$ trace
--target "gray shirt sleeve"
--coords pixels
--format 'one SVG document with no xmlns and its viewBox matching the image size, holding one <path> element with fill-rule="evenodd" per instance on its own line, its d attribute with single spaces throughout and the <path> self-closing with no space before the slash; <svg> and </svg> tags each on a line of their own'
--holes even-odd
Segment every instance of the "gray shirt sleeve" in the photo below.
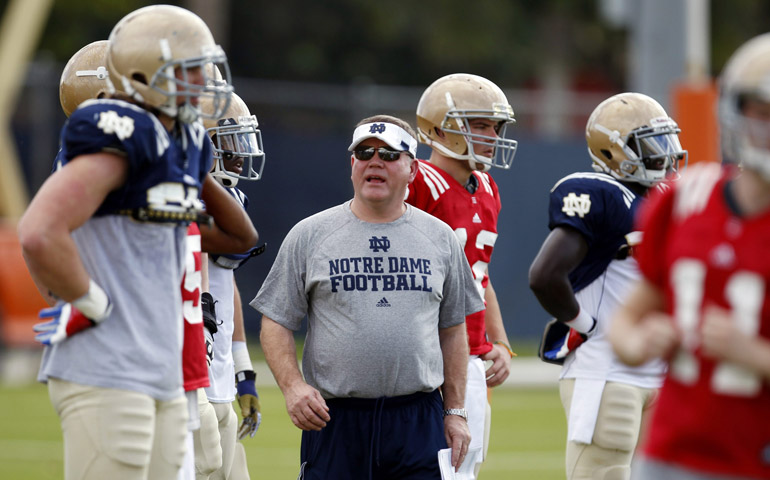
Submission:
<svg viewBox="0 0 770 480">
<path fill-rule="evenodd" d="M 279 324 L 291 330 L 298 330 L 308 310 L 308 297 L 303 280 L 307 272 L 306 251 L 307 240 L 303 221 L 291 229 L 281 246 L 269 273 L 255 298 L 250 302 L 250 306 Z"/>
</svg>

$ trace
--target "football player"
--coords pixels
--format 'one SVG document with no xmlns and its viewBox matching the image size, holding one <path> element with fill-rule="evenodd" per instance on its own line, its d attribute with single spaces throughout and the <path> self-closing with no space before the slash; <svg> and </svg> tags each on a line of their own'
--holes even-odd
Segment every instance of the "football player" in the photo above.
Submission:
<svg viewBox="0 0 770 480">
<path fill-rule="evenodd" d="M 194 461 L 193 436 L 192 432 L 200 428 L 200 418 L 198 410 L 198 389 L 203 395 L 203 388 L 209 386 L 209 376 L 206 358 L 201 306 L 202 277 L 201 248 L 201 234 L 197 223 L 193 222 L 188 226 L 188 249 L 182 288 L 185 321 L 184 328 L 183 359 L 184 389 L 188 398 L 188 447 L 183 467 L 180 471 L 179 480 L 194 479 L 196 473 Z M 104 98 L 109 95 L 111 90 L 106 69 L 108 41 L 102 40 L 88 44 L 71 57 L 64 69 L 60 81 L 60 102 L 65 115 L 69 116 L 80 104 L 87 100 Z M 229 195 L 220 193 L 226 191 L 221 188 L 208 188 L 203 196 L 210 205 L 218 202 L 231 203 L 230 209 L 240 209 L 240 203 Z M 241 226 L 237 224 L 229 224 L 221 216 L 214 221 L 236 231 L 241 230 Z M 226 234 L 226 231 L 206 229 L 206 237 Z M 54 169 L 60 167 L 59 159 L 65 158 L 64 152 L 60 151 L 54 164 Z"/>
<path fill-rule="evenodd" d="M 40 285 L 61 301 L 40 314 L 51 321 L 36 326 L 38 340 L 46 346 L 38 379 L 48 382 L 51 399 L 60 416 L 65 438 L 65 478 L 175 478 L 185 450 L 187 408 L 182 389 L 181 323 L 177 321 L 185 309 L 180 289 L 187 249 L 186 230 L 190 221 L 204 218 L 197 196 L 208 175 L 210 152 L 202 127 L 195 125 L 197 96 L 212 95 L 222 106 L 227 103 L 231 88 L 225 84 L 209 88 L 201 72 L 207 63 L 227 61 L 202 20 L 187 10 L 169 6 L 152 6 L 132 12 L 115 26 L 107 46 L 106 64 L 93 63 L 96 79 L 103 80 L 105 64 L 108 76 L 126 90 L 125 100 L 106 99 L 86 102 L 81 107 L 63 88 L 62 107 L 71 115 L 62 132 L 62 145 L 55 173 L 42 186 L 19 224 L 19 234 L 29 268 Z M 238 250 L 256 240 L 256 233 L 249 221 L 206 226 L 215 234 L 208 243 Z M 101 96 L 93 91 L 84 98 Z"/>
<path fill-rule="evenodd" d="M 530 287 L 544 309 L 556 318 L 547 325 L 540 356 L 545 361 L 563 364 L 558 385 L 567 420 L 566 475 L 568 480 L 589 479 L 627 479 L 643 416 L 651 404 L 663 374 L 663 362 L 653 361 L 630 369 L 613 355 L 606 336 L 611 315 L 639 273 L 631 252 L 639 237 L 633 229 L 635 215 L 649 189 L 668 178 L 676 176 L 679 162 L 687 157 L 678 140 L 679 128 L 657 101 L 640 93 L 621 93 L 604 100 L 594 109 L 586 124 L 586 141 L 594 172 L 577 172 L 562 178 L 550 189 L 549 224 L 550 231 L 529 270 Z"/>
<path fill-rule="evenodd" d="M 217 323 L 204 321 L 211 354 L 209 376 L 211 384 L 199 398 L 202 417 L 213 414 L 215 421 L 203 421 L 201 430 L 195 433 L 196 465 L 200 478 L 211 472 L 210 478 L 249 478 L 243 445 L 236 441 L 255 434 L 261 422 L 261 413 L 255 382 L 256 377 L 247 348 L 240 295 L 233 272 L 253 256 L 262 252 L 263 248 L 254 247 L 241 254 L 208 254 L 208 289 L 205 302 L 215 306 Z M 248 197 L 236 187 L 239 180 L 254 181 L 261 179 L 265 158 L 257 117 L 251 114 L 241 98 L 233 93 L 229 107 L 221 118 L 203 120 L 213 144 L 214 162 L 211 175 L 238 201 L 238 211 L 245 211 L 248 205 Z M 240 428 L 232 404 L 237 395 L 243 418 Z M 201 107 L 204 112 L 213 107 L 212 102 L 203 101 Z"/>
<path fill-rule="evenodd" d="M 513 353 L 509 345 L 496 295 L 489 277 L 488 266 L 497 237 L 497 224 L 501 203 L 497 185 L 488 171 L 493 167 L 509 169 L 518 144 L 515 140 L 505 138 L 506 127 L 514 123 L 514 113 L 501 89 L 485 78 L 469 74 L 452 74 L 438 79 L 424 91 L 416 109 L 419 140 L 432 148 L 429 160 L 420 160 L 417 175 L 408 188 L 407 202 L 444 221 L 454 230 L 471 266 L 478 292 L 485 301 L 487 309 L 466 317 L 466 324 L 470 348 L 465 403 L 472 438 L 468 456 L 476 461 L 474 479 L 480 468 L 487 449 L 491 413 L 487 398 L 487 388 L 499 385 L 508 377 Z M 492 362 L 487 370 L 484 361 Z"/>
<path fill-rule="evenodd" d="M 643 276 L 617 314 L 609 335 L 616 352 L 625 362 L 635 365 L 653 358 L 668 359 L 668 371 L 653 414 L 643 452 L 634 468 L 633 479 L 770 479 L 770 264 L 765 253 L 770 242 L 770 53 L 770 33 L 750 39 L 729 58 L 720 77 L 719 123 L 721 128 L 723 161 L 738 164 L 739 168 L 709 162 L 690 169 L 671 189 L 653 197 L 641 213 L 644 240 L 636 253 Z"/>
</svg>

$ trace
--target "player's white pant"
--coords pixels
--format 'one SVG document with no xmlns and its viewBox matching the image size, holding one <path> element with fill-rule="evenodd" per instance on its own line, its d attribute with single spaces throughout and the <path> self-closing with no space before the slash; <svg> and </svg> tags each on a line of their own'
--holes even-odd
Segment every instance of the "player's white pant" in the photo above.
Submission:
<svg viewBox="0 0 770 480">
<path fill-rule="evenodd" d="M 178 473 L 177 480 L 195 480 L 196 476 L 195 468 L 193 431 L 188 431 L 185 443 L 187 447 L 182 466 Z"/>
<path fill-rule="evenodd" d="M 49 394 L 53 405 L 60 417 L 64 441 L 65 480 L 85 479 L 114 480 L 145 478 L 149 480 L 166 480 L 176 478 L 185 454 L 185 436 L 187 432 L 187 403 L 184 396 L 165 402 L 158 401 L 147 395 L 131 391 L 93 387 L 50 378 L 48 382 Z"/>
<path fill-rule="evenodd" d="M 485 366 L 483 361 L 477 356 L 473 355 L 469 357 L 468 366 L 466 391 L 465 402 L 465 407 L 468 413 L 468 424 L 471 435 L 471 441 L 469 446 L 469 450 L 477 448 L 482 450 L 483 454 L 476 466 L 475 471 L 477 474 L 481 463 L 485 459 L 488 442 L 488 434 L 489 424 L 487 420 L 489 409 L 485 370 Z"/>
<path fill-rule="evenodd" d="M 222 468 L 222 449 L 220 441 L 217 415 L 212 404 L 208 400 L 203 389 L 198 389 L 198 404 L 200 416 L 200 428 L 194 432 L 195 467 L 197 480 L 208 480 L 211 474 Z"/>
<path fill-rule="evenodd" d="M 182 466 L 176 480 L 195 480 L 196 476 L 193 432 L 200 428 L 200 416 L 198 404 L 198 392 L 194 390 L 185 392 L 189 417 L 187 426 L 188 430 L 186 441 L 187 448 Z"/>
<path fill-rule="evenodd" d="M 568 441 L 565 454 L 566 476 L 567 480 L 628 480 L 630 476 L 630 465 L 639 437 L 644 418 L 654 400 L 656 390 L 638 387 L 616 382 L 606 382 L 602 395 L 596 423 L 591 444 L 586 444 Z M 559 383 L 561 400 L 565 411 L 569 416 L 575 381 L 574 379 L 562 379 Z"/>
<path fill-rule="evenodd" d="M 238 418 L 231 403 L 211 403 L 217 416 L 220 441 L 222 453 L 222 467 L 210 476 L 210 480 L 228 480 L 232 478 L 231 473 L 237 438 Z"/>
<path fill-rule="evenodd" d="M 244 448 L 237 440 L 238 418 L 231 403 L 211 403 L 206 401 L 207 406 L 201 403 L 201 428 L 195 437 L 197 480 L 249 480 Z M 199 447 L 202 450 L 199 461 L 198 454 Z M 217 463 L 217 459 L 221 462 L 217 468 L 213 468 Z"/>
<path fill-rule="evenodd" d="M 236 441 L 230 478 L 233 480 L 250 480 L 250 475 L 249 475 L 245 449 L 241 441 Z"/>
</svg>

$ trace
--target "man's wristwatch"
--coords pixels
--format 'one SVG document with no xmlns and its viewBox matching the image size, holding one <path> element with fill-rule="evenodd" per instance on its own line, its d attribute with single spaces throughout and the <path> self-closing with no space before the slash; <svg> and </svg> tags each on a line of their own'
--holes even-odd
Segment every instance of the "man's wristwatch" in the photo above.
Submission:
<svg viewBox="0 0 770 480">
<path fill-rule="evenodd" d="M 460 416 L 461 417 L 467 421 L 468 416 L 467 414 L 467 410 L 464 408 L 453 408 L 449 409 L 445 409 L 443 412 L 444 417 L 445 416 L 452 415 Z"/>
</svg>

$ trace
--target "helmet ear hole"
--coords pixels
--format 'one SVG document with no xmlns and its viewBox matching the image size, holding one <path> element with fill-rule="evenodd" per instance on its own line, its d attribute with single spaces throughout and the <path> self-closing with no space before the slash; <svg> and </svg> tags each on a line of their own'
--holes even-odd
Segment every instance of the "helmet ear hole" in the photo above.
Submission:
<svg viewBox="0 0 770 480">
<path fill-rule="evenodd" d="M 139 72 L 132 74 L 131 78 L 135 81 L 136 81 L 145 85 L 148 85 L 148 83 L 145 75 Z"/>
<path fill-rule="evenodd" d="M 608 160 L 611 160 L 612 158 L 612 154 L 609 150 L 605 149 L 601 149 L 600 151 L 603 156 Z"/>
</svg>

